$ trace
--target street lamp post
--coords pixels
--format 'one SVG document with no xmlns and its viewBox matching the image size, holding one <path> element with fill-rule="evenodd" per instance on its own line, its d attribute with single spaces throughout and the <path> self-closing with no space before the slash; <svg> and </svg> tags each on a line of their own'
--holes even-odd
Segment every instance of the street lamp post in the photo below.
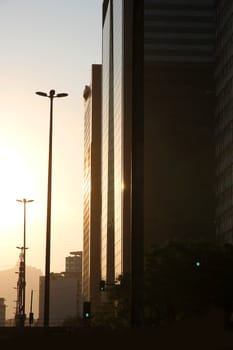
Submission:
<svg viewBox="0 0 233 350">
<path fill-rule="evenodd" d="M 25 199 L 17 199 L 16 201 L 20 202 L 24 204 L 24 224 L 23 243 L 23 302 L 22 300 L 23 306 L 23 327 L 26 317 L 25 309 L 26 293 L 26 248 L 27 250 L 26 245 L 26 204 L 35 201 L 33 200 L 28 200 L 24 198 Z"/>
<path fill-rule="evenodd" d="M 47 199 L 47 218 L 46 241 L 46 247 L 45 270 L 45 274 L 44 295 L 44 328 L 49 326 L 50 296 L 50 252 L 51 230 L 51 200 L 52 178 L 52 152 L 53 118 L 53 98 L 65 97 L 69 95 L 66 93 L 60 93 L 56 94 L 54 90 L 50 90 L 49 94 L 42 92 L 36 92 L 36 94 L 40 96 L 47 97 L 50 99 L 50 117 L 49 140 L 49 146 L 48 169 L 48 176 Z"/>
</svg>

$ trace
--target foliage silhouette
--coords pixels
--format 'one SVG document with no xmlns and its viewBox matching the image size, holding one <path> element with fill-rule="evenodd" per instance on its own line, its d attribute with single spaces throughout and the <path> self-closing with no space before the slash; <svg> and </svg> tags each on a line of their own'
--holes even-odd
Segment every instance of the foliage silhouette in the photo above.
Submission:
<svg viewBox="0 0 233 350">
<path fill-rule="evenodd" d="M 98 326 L 110 328 L 129 327 L 129 304 L 130 278 L 128 274 L 123 275 L 125 276 L 119 276 L 115 284 L 109 284 L 107 283 L 105 288 L 107 295 L 106 301 L 100 305 L 98 309 L 93 316 L 92 323 L 93 326 Z"/>
<path fill-rule="evenodd" d="M 162 321 L 171 321 L 176 319 L 194 316 L 204 316 L 214 307 L 223 307 L 228 312 L 233 299 L 233 245 L 227 245 L 221 246 L 214 242 L 204 241 L 173 241 L 162 247 L 154 247 L 150 254 L 146 257 L 145 266 L 145 315 L 147 322 L 157 324 Z"/>
</svg>

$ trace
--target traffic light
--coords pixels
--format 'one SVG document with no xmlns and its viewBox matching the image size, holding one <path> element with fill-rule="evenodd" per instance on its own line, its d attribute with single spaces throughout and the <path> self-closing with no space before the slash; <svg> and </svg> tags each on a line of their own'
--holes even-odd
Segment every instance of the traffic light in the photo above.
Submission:
<svg viewBox="0 0 233 350">
<path fill-rule="evenodd" d="M 198 260 L 196 261 L 195 262 L 195 266 L 199 268 L 201 266 L 201 262 Z"/>
<path fill-rule="evenodd" d="M 105 291 L 105 280 L 100 280 L 99 289 L 101 292 Z"/>
<path fill-rule="evenodd" d="M 85 301 L 83 304 L 83 319 L 90 319 L 91 317 L 91 303 L 89 301 Z"/>
<path fill-rule="evenodd" d="M 32 325 L 34 321 L 34 315 L 31 311 L 29 314 L 29 324 Z"/>
</svg>

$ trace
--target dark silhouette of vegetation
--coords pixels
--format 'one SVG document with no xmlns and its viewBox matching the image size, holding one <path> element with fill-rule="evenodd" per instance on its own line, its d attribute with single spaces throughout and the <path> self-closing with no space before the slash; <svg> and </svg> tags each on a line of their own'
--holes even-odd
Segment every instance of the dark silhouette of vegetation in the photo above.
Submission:
<svg viewBox="0 0 233 350">
<path fill-rule="evenodd" d="M 228 322 L 230 316 L 233 311 L 231 307 L 233 299 L 233 245 L 227 245 L 221 246 L 216 243 L 199 241 L 181 242 L 175 241 L 169 243 L 163 247 L 155 247 L 146 258 L 145 265 L 145 318 L 147 323 L 157 325 L 163 322 L 168 322 L 183 318 L 197 316 L 205 316 L 213 307 L 222 307 L 226 312 L 226 322 Z"/>
<path fill-rule="evenodd" d="M 78 317 L 70 316 L 66 318 L 63 322 L 62 327 L 67 328 L 71 328 L 82 327 L 84 324 L 84 320 L 80 317 Z"/>
<path fill-rule="evenodd" d="M 127 327 L 130 325 L 129 318 L 129 314 L 130 310 L 129 306 L 130 296 L 129 292 L 130 290 L 130 278 L 128 274 L 124 276 L 119 276 L 115 284 L 106 284 L 106 301 L 101 304 L 99 308 L 95 313 L 92 320 L 92 325 L 97 326 L 105 327 L 114 329 L 121 327 Z"/>
<path fill-rule="evenodd" d="M 204 318 L 214 309 L 220 309 L 225 311 L 225 328 L 233 329 L 233 245 L 228 244 L 224 245 L 220 245 L 215 242 L 205 241 L 173 241 L 164 246 L 155 246 L 145 258 L 144 285 L 144 319 L 145 326 L 153 326 L 158 327 L 165 324 L 170 324 L 178 320 Z M 105 299 L 93 316 L 91 322 L 91 326 L 104 327 L 114 329 L 121 327 L 130 327 L 130 275 L 119 276 L 118 282 L 113 285 L 107 285 L 104 293 Z"/>
</svg>

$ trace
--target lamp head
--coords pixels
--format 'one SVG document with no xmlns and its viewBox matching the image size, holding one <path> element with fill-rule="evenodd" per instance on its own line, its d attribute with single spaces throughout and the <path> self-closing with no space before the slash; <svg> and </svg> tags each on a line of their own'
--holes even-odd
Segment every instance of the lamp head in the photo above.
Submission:
<svg viewBox="0 0 233 350">
<path fill-rule="evenodd" d="M 65 97 L 69 95 L 66 93 L 59 93 L 55 96 L 58 97 Z"/>
<path fill-rule="evenodd" d="M 38 91 L 35 93 L 40 96 L 48 97 L 47 93 L 42 92 Z"/>
<path fill-rule="evenodd" d="M 55 93 L 55 90 L 53 88 L 51 91 L 50 89 L 49 96 L 50 97 L 54 97 Z"/>
</svg>

